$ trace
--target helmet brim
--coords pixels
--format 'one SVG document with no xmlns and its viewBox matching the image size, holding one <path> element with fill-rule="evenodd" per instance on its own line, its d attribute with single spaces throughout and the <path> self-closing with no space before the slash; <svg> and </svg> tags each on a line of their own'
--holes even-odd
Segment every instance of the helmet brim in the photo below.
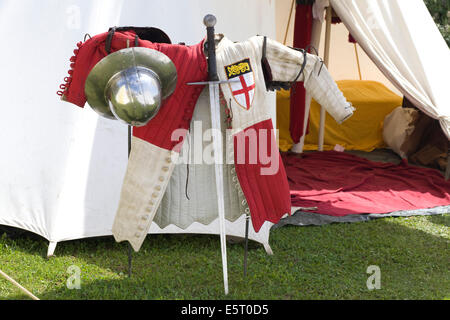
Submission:
<svg viewBox="0 0 450 320">
<path fill-rule="evenodd" d="M 177 72 L 175 66 L 169 57 L 157 50 L 141 47 L 132 47 L 120 50 L 106 56 L 96 64 L 87 77 L 85 85 L 85 92 L 88 104 L 98 113 L 103 116 L 110 119 L 116 119 L 109 107 L 109 104 L 105 96 L 105 91 L 107 83 L 114 75 L 123 70 L 133 67 L 140 67 L 149 68 L 158 75 L 161 83 L 161 95 L 162 99 L 166 99 L 175 91 L 177 80 Z"/>
</svg>

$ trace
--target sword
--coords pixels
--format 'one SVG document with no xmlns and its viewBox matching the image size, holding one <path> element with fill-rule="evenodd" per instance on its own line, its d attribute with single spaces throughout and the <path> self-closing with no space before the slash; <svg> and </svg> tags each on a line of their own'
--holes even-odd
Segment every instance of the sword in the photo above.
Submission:
<svg viewBox="0 0 450 320">
<path fill-rule="evenodd" d="M 218 134 L 213 137 L 213 143 L 215 170 L 216 190 L 218 202 L 219 223 L 223 273 L 224 286 L 225 294 L 228 295 L 228 279 L 227 262 L 226 241 L 225 218 L 224 191 L 223 166 L 223 149 L 221 133 L 220 109 L 219 94 L 219 84 L 230 82 L 228 81 L 220 81 L 217 74 L 217 70 L 215 50 L 214 33 L 214 27 L 217 21 L 214 15 L 209 14 L 204 17 L 203 22 L 207 28 L 208 69 L 209 77 L 209 81 L 205 82 L 198 82 L 186 83 L 189 85 L 208 85 L 209 89 L 211 112 L 211 121 L 212 127 Z"/>
</svg>

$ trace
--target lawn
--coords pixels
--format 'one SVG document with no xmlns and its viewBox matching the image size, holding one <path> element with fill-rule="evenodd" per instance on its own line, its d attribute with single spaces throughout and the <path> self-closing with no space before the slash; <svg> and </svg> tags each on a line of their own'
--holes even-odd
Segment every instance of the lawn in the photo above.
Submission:
<svg viewBox="0 0 450 320">
<path fill-rule="evenodd" d="M 242 244 L 228 244 L 228 258 L 230 294 L 224 297 L 223 290 L 219 238 L 215 236 L 195 235 L 149 235 L 140 252 L 134 254 L 132 278 L 127 277 L 127 244 L 116 243 L 112 237 L 105 237 L 63 242 L 59 243 L 54 258 L 45 258 L 48 244 L 46 240 L 28 233 L 15 239 L 0 232 L 0 268 L 40 298 L 45 299 L 441 299 L 450 298 L 450 255 L 449 251 L 450 229 L 450 214 L 435 216 L 422 216 L 406 218 L 386 218 L 366 222 L 305 227 L 286 226 L 272 231 L 270 242 L 275 255 L 268 256 L 259 244 L 251 242 L 249 248 L 249 266 L 247 278 L 243 276 L 243 258 L 244 252 Z M 28 299 L 10 283 L 0 277 L 0 299 Z M 369 276 L 366 269 L 371 265 L 379 266 L 381 273 L 381 289 L 368 290 L 366 283 Z M 73 264 L 81 269 L 81 288 L 69 290 L 65 284 L 70 274 L 66 271 Z"/>
</svg>

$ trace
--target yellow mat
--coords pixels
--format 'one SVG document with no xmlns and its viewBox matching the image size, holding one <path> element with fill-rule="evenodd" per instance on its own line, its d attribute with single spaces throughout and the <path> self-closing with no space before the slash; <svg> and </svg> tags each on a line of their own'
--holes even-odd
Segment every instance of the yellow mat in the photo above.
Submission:
<svg viewBox="0 0 450 320">
<path fill-rule="evenodd" d="M 354 150 L 371 151 L 377 148 L 381 148 L 386 146 L 382 137 L 382 128 L 384 117 L 388 114 L 395 108 L 402 105 L 402 98 L 390 90 L 381 83 L 375 81 L 355 80 L 341 80 L 336 82 L 339 88 L 343 93 L 347 100 L 351 102 L 356 109 L 352 117 L 339 125 L 330 115 L 326 114 L 325 129 L 324 150 L 332 150 L 337 143 L 342 146 L 347 150 Z M 289 150 L 293 144 L 289 131 L 289 91 L 279 91 L 277 94 L 277 127 L 279 130 L 279 144 L 280 150 L 285 151 Z M 312 99 L 310 114 L 309 132 L 305 139 L 305 143 L 304 150 L 317 150 L 318 132 L 320 113 L 320 105 Z"/>
</svg>

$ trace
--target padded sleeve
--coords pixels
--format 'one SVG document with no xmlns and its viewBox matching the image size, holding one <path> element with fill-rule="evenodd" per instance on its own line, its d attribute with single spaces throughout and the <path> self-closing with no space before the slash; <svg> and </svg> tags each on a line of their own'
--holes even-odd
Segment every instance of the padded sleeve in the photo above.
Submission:
<svg viewBox="0 0 450 320">
<path fill-rule="evenodd" d="M 326 109 L 329 114 L 339 123 L 343 122 L 350 117 L 355 109 L 352 106 L 346 99 L 335 83 L 326 67 L 318 56 L 307 53 L 305 66 L 298 79 L 297 76 L 301 69 L 304 62 L 304 54 L 300 51 L 285 46 L 271 39 L 267 39 L 266 55 L 267 60 L 270 65 L 272 79 L 275 81 L 282 81 L 291 82 L 295 80 L 304 82 L 304 87 L 317 102 Z M 261 47 L 263 39 L 261 36 Z"/>
</svg>

